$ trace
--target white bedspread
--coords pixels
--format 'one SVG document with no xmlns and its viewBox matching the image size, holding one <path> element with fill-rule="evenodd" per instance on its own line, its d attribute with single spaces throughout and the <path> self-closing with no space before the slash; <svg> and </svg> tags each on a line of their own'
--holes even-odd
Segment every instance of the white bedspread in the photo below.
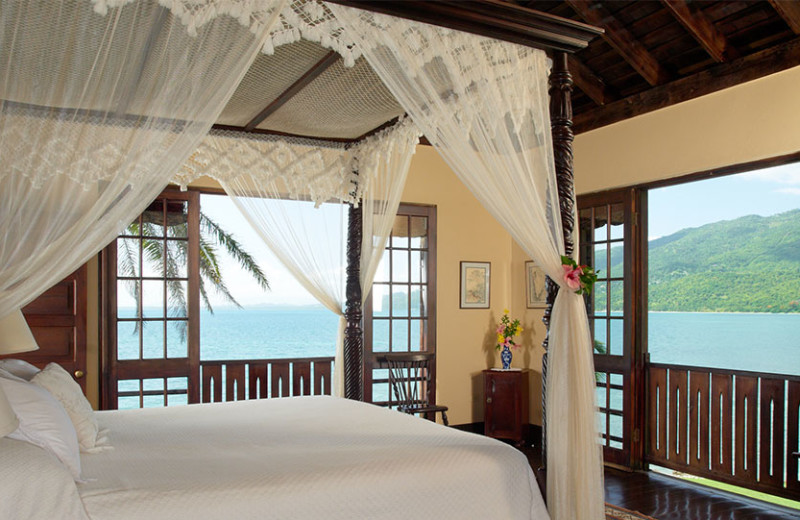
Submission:
<svg viewBox="0 0 800 520">
<path fill-rule="evenodd" d="M 429 421 L 362 403 L 329 397 L 306 397 L 97 413 L 101 428 L 109 428 L 112 451 L 82 455 L 83 477 L 91 480 L 77 487 L 91 519 L 246 519 L 250 518 L 315 519 L 544 519 L 549 518 L 528 462 L 521 453 L 501 442 L 433 424 Z"/>
<path fill-rule="evenodd" d="M 43 449 L 27 442 L 0 437 L 0 520 L 87 520 L 72 475 L 56 457 Z"/>
</svg>

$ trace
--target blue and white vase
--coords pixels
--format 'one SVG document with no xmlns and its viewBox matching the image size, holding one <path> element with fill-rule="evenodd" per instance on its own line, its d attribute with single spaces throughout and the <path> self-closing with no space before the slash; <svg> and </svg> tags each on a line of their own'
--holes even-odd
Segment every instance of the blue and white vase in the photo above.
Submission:
<svg viewBox="0 0 800 520">
<path fill-rule="evenodd" d="M 504 345 L 501 353 L 502 369 L 506 370 L 510 369 L 511 365 L 512 357 L 512 353 L 508 346 Z"/>
</svg>

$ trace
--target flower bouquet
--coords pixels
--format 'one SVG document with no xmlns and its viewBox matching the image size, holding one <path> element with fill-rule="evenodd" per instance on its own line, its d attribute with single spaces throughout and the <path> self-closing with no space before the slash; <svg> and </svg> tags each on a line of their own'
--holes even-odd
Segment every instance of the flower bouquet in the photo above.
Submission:
<svg viewBox="0 0 800 520">
<path fill-rule="evenodd" d="M 510 348 L 518 348 L 512 337 L 521 333 L 523 330 L 518 319 L 511 320 L 509 316 L 509 310 L 504 308 L 504 314 L 497 329 L 497 341 L 496 350 L 502 350 L 501 357 L 503 370 L 509 369 L 511 364 L 512 355 Z"/>
</svg>

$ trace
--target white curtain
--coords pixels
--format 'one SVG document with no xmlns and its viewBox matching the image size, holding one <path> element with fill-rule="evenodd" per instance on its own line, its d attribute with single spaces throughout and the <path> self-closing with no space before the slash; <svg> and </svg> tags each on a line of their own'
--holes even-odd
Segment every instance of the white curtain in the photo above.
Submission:
<svg viewBox="0 0 800 520">
<path fill-rule="evenodd" d="M 348 203 L 362 204 L 364 231 L 360 264 L 363 297 L 366 298 L 395 217 L 419 133 L 409 120 L 404 120 L 350 148 L 333 144 L 326 148 L 317 141 L 268 136 L 249 136 L 228 132 L 214 132 L 205 139 L 184 165 L 177 179 L 183 185 L 202 174 L 217 179 L 248 221 L 280 261 L 307 291 L 328 309 L 340 316 L 337 338 L 333 387 L 336 395 L 343 395 L 343 353 L 347 224 Z"/>
<path fill-rule="evenodd" d="M 245 2 L 229 0 L 170 2 L 168 9 L 158 1 L 90 1 L 3 0 L 0 10 L 0 229 L 0 318 L 21 307 L 83 263 L 113 239 L 158 194 L 212 125 L 261 47 L 284 1 Z"/>
<path fill-rule="evenodd" d="M 562 283 L 561 255 L 564 249 L 556 185 L 548 109 L 547 81 L 549 62 L 542 51 L 415 22 L 334 5 L 328 5 L 360 47 L 364 56 L 427 138 L 476 197 L 553 280 Z M 547 406 L 547 478 L 548 508 L 554 520 L 579 519 L 600 520 L 604 517 L 602 462 L 595 425 L 594 374 L 590 334 L 583 299 L 562 286 L 554 307 L 550 330 Z"/>
<path fill-rule="evenodd" d="M 360 264 L 360 280 L 362 291 L 362 304 L 366 302 L 396 216 L 412 158 L 419 139 L 419 132 L 409 118 L 403 118 L 398 124 L 375 135 L 362 140 L 354 150 L 360 176 L 364 175 L 365 183 L 361 200 L 363 229 Z"/>
</svg>

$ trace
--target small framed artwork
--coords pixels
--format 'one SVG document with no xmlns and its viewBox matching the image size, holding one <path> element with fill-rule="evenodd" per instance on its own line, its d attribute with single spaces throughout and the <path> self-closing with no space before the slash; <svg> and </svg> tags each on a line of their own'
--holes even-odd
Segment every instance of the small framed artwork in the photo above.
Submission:
<svg viewBox="0 0 800 520">
<path fill-rule="evenodd" d="M 543 270 L 532 261 L 525 262 L 526 282 L 527 308 L 541 308 L 546 307 L 547 301 L 546 276 Z"/>
<path fill-rule="evenodd" d="M 474 262 L 462 261 L 460 264 L 460 308 L 467 309 L 488 309 L 490 306 L 490 262 Z"/>
</svg>

